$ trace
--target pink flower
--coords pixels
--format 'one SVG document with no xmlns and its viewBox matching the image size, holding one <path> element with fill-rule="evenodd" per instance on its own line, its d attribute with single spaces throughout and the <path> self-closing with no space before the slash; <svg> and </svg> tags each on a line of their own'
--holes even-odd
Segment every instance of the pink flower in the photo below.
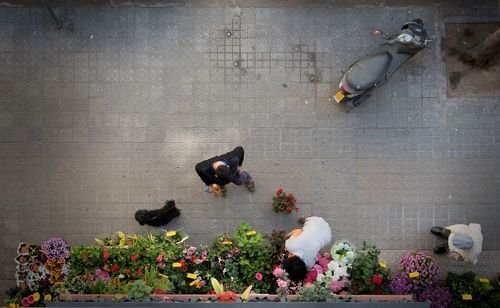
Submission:
<svg viewBox="0 0 500 308">
<path fill-rule="evenodd" d="M 110 256 L 110 254 L 106 252 L 106 253 L 103 254 L 103 257 L 105 260 L 109 258 Z"/>
<path fill-rule="evenodd" d="M 283 274 L 284 274 L 285 271 L 282 268 L 278 266 L 279 267 L 277 267 L 273 270 L 273 274 L 275 277 L 279 277 Z"/>
<path fill-rule="evenodd" d="M 34 297 L 33 295 L 29 295 L 27 298 L 27 301 L 29 305 L 33 304 L 35 302 Z"/>
<path fill-rule="evenodd" d="M 279 187 L 277 191 L 276 192 L 277 196 L 278 195 L 280 194 L 284 192 L 283 191 L 282 187 Z"/>
<path fill-rule="evenodd" d="M 25 296 L 25 298 L 23 298 L 21 304 L 23 305 L 21 306 L 28 307 L 31 305 L 28 303 L 28 300 Z"/>
<path fill-rule="evenodd" d="M 307 275 L 304 281 L 307 283 L 308 282 L 312 282 L 316 280 L 317 276 L 317 274 L 318 274 L 316 270 L 312 270 L 314 271 L 309 271 L 308 270 Z"/>
<path fill-rule="evenodd" d="M 279 279 L 278 278 L 277 283 L 280 289 L 281 288 L 287 288 L 288 286 L 288 282 L 285 280 Z"/>
<path fill-rule="evenodd" d="M 262 273 L 258 272 L 257 272 L 255 276 L 255 278 L 259 281 L 260 281 L 264 278 L 263 277 Z"/>
</svg>

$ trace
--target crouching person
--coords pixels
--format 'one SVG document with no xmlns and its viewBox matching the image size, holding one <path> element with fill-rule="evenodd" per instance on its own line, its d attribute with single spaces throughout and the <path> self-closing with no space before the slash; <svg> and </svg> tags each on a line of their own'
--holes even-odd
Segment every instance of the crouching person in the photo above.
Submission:
<svg viewBox="0 0 500 308">
<path fill-rule="evenodd" d="M 450 257 L 459 261 L 470 262 L 476 264 L 478 257 L 482 250 L 482 243 L 483 239 L 480 225 L 475 223 L 470 223 L 469 225 L 461 224 L 457 224 L 445 227 L 445 228 L 437 226 L 431 228 L 432 233 L 441 237 L 447 239 L 447 243 L 442 244 L 434 248 L 434 252 L 437 254 L 446 254 Z"/>
<path fill-rule="evenodd" d="M 308 271 L 312 268 L 317 260 L 316 256 L 322 248 L 329 244 L 330 244 L 332 236 L 329 224 L 321 217 L 312 216 L 305 219 L 305 222 L 302 228 L 294 230 L 287 234 L 287 239 L 285 242 L 285 247 L 288 253 L 288 256 L 285 260 L 283 266 L 292 281 L 298 282 L 305 279 Z"/>
</svg>

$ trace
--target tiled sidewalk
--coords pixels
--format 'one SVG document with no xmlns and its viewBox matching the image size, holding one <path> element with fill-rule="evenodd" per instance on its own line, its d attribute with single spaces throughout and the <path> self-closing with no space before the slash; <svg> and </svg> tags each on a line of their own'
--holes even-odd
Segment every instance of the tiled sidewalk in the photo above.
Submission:
<svg viewBox="0 0 500 308">
<path fill-rule="evenodd" d="M 145 232 L 132 218 L 137 209 L 159 207 L 167 199 L 176 199 L 183 212 L 181 218 L 168 227 L 181 229 L 191 235 L 192 243 L 208 243 L 216 233 L 233 231 L 242 220 L 252 223 L 261 232 L 295 227 L 295 217 L 285 217 L 271 212 L 270 199 L 278 185 L 297 195 L 304 213 L 322 216 L 330 222 L 336 240 L 347 239 L 360 246 L 364 239 L 378 245 L 391 264 L 407 249 L 431 249 L 439 242 L 428 230 L 434 225 L 475 222 L 482 224 L 485 250 L 475 268 L 438 258 L 444 270 L 472 270 L 489 275 L 499 268 L 500 170 L 500 97 L 447 99 L 445 69 L 440 46 L 445 18 L 486 14 L 499 19 L 498 11 L 483 9 L 446 9 L 435 6 L 389 7 L 370 6 L 350 7 L 290 7 L 270 8 L 202 7 L 195 5 L 185 7 L 149 8 L 81 8 L 56 11 L 74 24 L 74 31 L 56 30 L 43 9 L 0 8 L 0 281 L 0 290 L 14 285 L 13 275 L 15 250 L 19 241 L 41 241 L 58 234 L 74 245 L 93 243 L 94 237 L 120 230 L 128 232 Z M 396 32 L 403 22 L 418 17 L 422 18 L 435 41 L 399 72 L 362 107 L 347 114 L 334 107 L 329 99 L 345 66 L 381 42 L 369 34 L 375 28 Z M 228 186 L 228 198 L 216 199 L 202 192 L 203 187 L 194 170 L 196 162 L 239 145 L 245 146 L 245 165 L 257 183 L 257 191 L 252 195 L 242 187 Z"/>
</svg>

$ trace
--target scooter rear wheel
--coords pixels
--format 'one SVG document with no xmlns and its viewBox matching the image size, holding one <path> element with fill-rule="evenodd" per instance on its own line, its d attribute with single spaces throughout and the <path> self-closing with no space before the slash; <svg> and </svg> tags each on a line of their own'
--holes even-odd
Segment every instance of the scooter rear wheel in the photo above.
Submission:
<svg viewBox="0 0 500 308">
<path fill-rule="evenodd" d="M 423 21 L 420 19 L 414 19 L 413 22 L 414 22 L 422 26 L 423 26 Z"/>
</svg>

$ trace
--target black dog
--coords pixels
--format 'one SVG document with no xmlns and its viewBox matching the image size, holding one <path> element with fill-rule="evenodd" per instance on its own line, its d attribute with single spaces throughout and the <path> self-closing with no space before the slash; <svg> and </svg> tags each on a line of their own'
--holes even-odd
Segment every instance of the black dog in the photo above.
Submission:
<svg viewBox="0 0 500 308">
<path fill-rule="evenodd" d="M 140 225 L 148 225 L 156 227 L 167 225 L 171 220 L 180 215 L 180 210 L 176 206 L 174 200 L 165 201 L 165 205 L 161 209 L 151 210 L 138 210 L 135 214 L 135 218 Z"/>
</svg>

